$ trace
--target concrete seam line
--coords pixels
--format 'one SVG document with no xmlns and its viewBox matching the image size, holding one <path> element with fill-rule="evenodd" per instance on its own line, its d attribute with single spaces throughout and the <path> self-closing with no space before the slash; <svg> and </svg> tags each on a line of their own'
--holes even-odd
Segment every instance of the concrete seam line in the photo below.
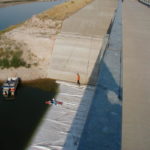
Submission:
<svg viewBox="0 0 150 150">
<path fill-rule="evenodd" d="M 94 35 L 95 36 L 91 35 L 82 35 L 78 33 L 64 32 L 62 32 L 57 36 L 62 37 L 60 36 L 65 37 L 76 37 L 83 38 L 84 40 L 84 38 L 88 39 L 92 38 L 95 39 L 99 39 L 97 40 L 102 39 L 102 36 L 100 36 Z"/>
<path fill-rule="evenodd" d="M 100 62 L 103 57 L 108 45 L 109 41 L 109 36 L 111 35 L 107 34 L 106 34 L 103 39 L 103 42 L 102 47 L 100 51 Z"/>
</svg>

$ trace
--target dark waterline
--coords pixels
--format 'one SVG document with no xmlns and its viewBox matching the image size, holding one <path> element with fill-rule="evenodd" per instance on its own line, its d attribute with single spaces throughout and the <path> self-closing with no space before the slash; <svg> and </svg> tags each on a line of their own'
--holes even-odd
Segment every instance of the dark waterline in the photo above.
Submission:
<svg viewBox="0 0 150 150">
<path fill-rule="evenodd" d="M 14 6 L 10 6 L 5 8 L 0 8 L 0 30 L 2 30 L 12 25 L 18 24 L 24 21 L 29 18 L 30 18 L 34 15 L 39 13 L 54 6 L 64 2 L 67 0 L 55 0 L 57 1 L 47 2 L 35 2 L 26 4 L 22 4 Z"/>
</svg>

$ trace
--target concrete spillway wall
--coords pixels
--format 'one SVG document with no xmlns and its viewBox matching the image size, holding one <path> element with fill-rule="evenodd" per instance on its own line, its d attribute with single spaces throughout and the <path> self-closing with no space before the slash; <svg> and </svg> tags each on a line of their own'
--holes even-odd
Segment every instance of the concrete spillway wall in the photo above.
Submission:
<svg viewBox="0 0 150 150">
<path fill-rule="evenodd" d="M 64 21 L 61 32 L 57 37 L 54 46 L 52 54 L 52 58 L 50 64 L 48 72 L 48 77 L 61 80 L 76 82 L 76 73 L 79 73 L 81 77 L 81 84 L 88 84 L 90 79 L 90 84 L 96 84 L 97 76 L 99 71 L 98 67 L 100 62 L 99 58 L 101 49 L 106 45 L 106 34 L 111 22 L 114 15 L 115 10 L 117 6 L 117 0 L 94 0 L 93 2 L 76 13 Z M 92 78 L 91 76 L 92 73 Z"/>
</svg>

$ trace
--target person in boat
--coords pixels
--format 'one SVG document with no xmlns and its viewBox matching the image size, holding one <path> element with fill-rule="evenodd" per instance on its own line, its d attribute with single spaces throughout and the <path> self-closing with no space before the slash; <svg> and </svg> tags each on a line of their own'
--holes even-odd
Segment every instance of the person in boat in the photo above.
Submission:
<svg viewBox="0 0 150 150">
<path fill-rule="evenodd" d="M 57 105 L 58 104 L 62 105 L 63 103 L 59 101 L 58 101 L 54 98 L 52 98 L 52 99 L 45 102 L 45 104 L 53 104 Z"/>
<path fill-rule="evenodd" d="M 56 105 L 57 103 L 57 102 L 53 97 L 50 101 L 51 103 Z"/>
<path fill-rule="evenodd" d="M 54 98 L 50 100 L 48 100 L 44 103 L 46 104 L 55 104 L 56 106 L 57 102 Z"/>
</svg>

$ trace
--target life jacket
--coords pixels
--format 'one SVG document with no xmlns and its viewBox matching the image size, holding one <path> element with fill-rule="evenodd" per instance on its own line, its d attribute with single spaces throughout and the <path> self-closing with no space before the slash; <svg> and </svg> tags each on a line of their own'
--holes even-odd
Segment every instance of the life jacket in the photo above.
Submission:
<svg viewBox="0 0 150 150">
<path fill-rule="evenodd" d="M 80 75 L 78 73 L 77 75 L 77 79 L 79 82 L 80 78 Z"/>
</svg>

